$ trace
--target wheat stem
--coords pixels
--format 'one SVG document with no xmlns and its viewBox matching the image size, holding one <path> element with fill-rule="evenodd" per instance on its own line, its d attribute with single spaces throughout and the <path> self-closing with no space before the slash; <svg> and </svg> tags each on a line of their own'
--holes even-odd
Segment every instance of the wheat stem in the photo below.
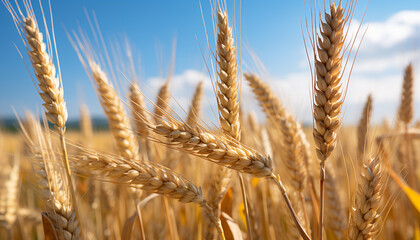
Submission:
<svg viewBox="0 0 420 240">
<path fill-rule="evenodd" d="M 292 218 L 299 232 L 299 233 L 304 240 L 309 240 L 311 239 L 303 227 L 293 207 L 287 194 L 286 189 L 281 181 L 279 176 L 272 173 L 271 178 L 276 185 L 280 191 L 283 197 L 292 216 Z"/>
</svg>

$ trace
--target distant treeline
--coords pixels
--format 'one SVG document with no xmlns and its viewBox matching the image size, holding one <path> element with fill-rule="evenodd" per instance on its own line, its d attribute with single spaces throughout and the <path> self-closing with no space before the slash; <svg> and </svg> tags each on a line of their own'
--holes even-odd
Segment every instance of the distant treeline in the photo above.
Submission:
<svg viewBox="0 0 420 240">
<path fill-rule="evenodd" d="M 6 118 L 0 118 L 0 128 L 2 131 L 9 132 L 17 132 L 19 129 L 19 124 L 17 119 L 15 118 L 10 117 Z M 97 131 L 105 131 L 109 130 L 108 123 L 107 125 L 107 120 L 104 118 L 98 117 L 96 118 L 92 118 L 92 122 L 94 130 Z M 68 120 L 66 124 L 67 131 L 68 130 L 76 130 L 74 131 L 80 130 L 80 124 L 78 119 L 74 119 L 76 120 Z M 50 127 L 52 126 L 51 124 Z"/>
</svg>

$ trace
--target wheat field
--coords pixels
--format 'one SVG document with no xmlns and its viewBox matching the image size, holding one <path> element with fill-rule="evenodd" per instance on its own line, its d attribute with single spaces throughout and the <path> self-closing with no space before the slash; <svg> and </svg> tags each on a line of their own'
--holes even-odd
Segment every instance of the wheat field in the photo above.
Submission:
<svg viewBox="0 0 420 240">
<path fill-rule="evenodd" d="M 23 116 L 17 116 L 17 132 L 0 130 L 0 239 L 236 239 L 312 239 L 316 240 L 363 239 L 420 239 L 420 153 L 419 149 L 420 121 L 414 119 L 414 66 L 410 64 L 401 70 L 401 100 L 393 122 L 371 123 L 375 100 L 370 94 L 359 112 L 357 126 L 343 124 L 345 102 L 353 64 L 358 59 L 349 53 L 363 43 L 363 31 L 349 32 L 357 1 L 316 3 L 307 15 L 304 37 L 311 74 L 308 79 L 311 83 L 310 96 L 311 124 L 304 124 L 259 72 L 242 68 L 237 42 L 240 37 L 235 32 L 226 3 L 214 1 L 212 14 L 215 24 L 215 46 L 211 46 L 214 69 L 212 80 L 216 117 L 213 122 L 205 122 L 204 82 L 198 83 L 188 105 L 179 106 L 185 112 L 177 112 L 172 107 L 171 81 L 174 69 L 173 60 L 166 79 L 152 99 L 144 94 L 143 84 L 138 80 L 133 59 L 120 63 L 126 64 L 128 89 L 119 89 L 115 76 L 117 66 L 110 66 L 109 54 L 99 46 L 104 45 L 99 26 L 68 32 L 68 38 L 94 88 L 107 122 L 106 129 L 97 129 L 86 105 L 81 105 L 78 127 L 68 128 L 68 118 L 66 89 L 63 85 L 59 62 L 56 57 L 54 32 L 48 24 L 49 13 L 34 11 L 36 1 L 23 0 L 20 4 L 3 0 L 3 4 L 9 12 L 24 45 L 19 53 L 27 55 L 35 84 L 34 94 L 38 93 L 43 102 L 41 115 L 29 111 Z M 265 121 L 241 103 L 242 84 L 249 86 Z"/>
</svg>

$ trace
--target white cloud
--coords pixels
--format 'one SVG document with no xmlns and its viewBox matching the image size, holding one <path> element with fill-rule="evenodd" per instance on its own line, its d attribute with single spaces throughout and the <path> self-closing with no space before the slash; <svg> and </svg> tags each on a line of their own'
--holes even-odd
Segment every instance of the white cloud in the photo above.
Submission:
<svg viewBox="0 0 420 240">
<path fill-rule="evenodd" d="M 362 30 L 359 35 L 360 38 L 363 35 L 361 34 L 367 27 L 368 29 L 365 35 L 363 41 L 360 51 L 367 51 L 365 52 L 374 51 L 377 49 L 387 49 L 392 48 L 398 45 L 418 36 L 418 30 L 420 26 L 420 11 L 400 11 L 387 19 L 387 20 L 380 22 L 368 22 L 363 24 L 360 29 Z M 353 20 L 350 33 L 354 33 L 360 25 L 360 21 Z"/>
</svg>

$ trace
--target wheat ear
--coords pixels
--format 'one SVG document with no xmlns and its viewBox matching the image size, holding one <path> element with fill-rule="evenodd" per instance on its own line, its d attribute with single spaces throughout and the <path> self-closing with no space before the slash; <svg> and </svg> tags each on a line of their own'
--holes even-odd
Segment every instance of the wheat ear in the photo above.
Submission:
<svg viewBox="0 0 420 240">
<path fill-rule="evenodd" d="M 325 162 L 330 156 L 336 145 L 337 137 L 337 132 L 340 126 L 341 122 L 339 117 L 344 99 L 341 88 L 342 86 L 341 76 L 342 62 L 342 50 L 345 38 L 344 28 L 346 23 L 345 12 L 342 7 L 342 2 L 340 1 L 337 7 L 334 0 L 330 6 L 330 13 L 325 13 L 324 17 L 321 21 L 317 43 L 317 49 L 315 52 L 315 80 L 313 84 L 313 113 L 314 123 L 313 134 L 316 146 L 316 150 L 317 156 L 320 161 L 320 202 L 319 239 L 322 240 L 323 230 L 324 185 L 325 177 Z"/>
<path fill-rule="evenodd" d="M 343 30 L 345 21 L 343 17 L 344 13 L 341 3 L 337 6 L 333 3 L 330 8 L 330 14 L 325 13 L 325 20 L 322 20 L 322 28 L 320 32 L 321 37 L 318 40 L 317 58 L 315 63 L 316 71 L 316 80 L 314 86 L 314 103 L 313 107 L 314 111 L 313 115 L 315 123 L 313 134 L 317 148 L 317 155 L 321 162 L 321 166 L 325 167 L 325 162 L 335 148 L 337 131 L 341 124 L 339 116 L 343 102 L 342 95 L 341 69 L 342 59 L 341 53 L 344 42 L 344 35 Z"/>
<path fill-rule="evenodd" d="M 128 161 L 123 158 L 114 157 L 96 153 L 89 153 L 73 157 L 77 167 L 76 170 L 80 170 L 81 174 L 89 172 L 89 175 L 95 175 L 99 178 L 104 180 L 123 184 L 127 184 L 131 187 L 140 189 L 152 192 L 172 198 L 184 203 L 195 203 L 207 210 L 209 215 L 216 225 L 220 234 L 223 234 L 220 222 L 213 214 L 212 208 L 208 205 L 201 189 L 188 180 L 169 169 L 157 164 L 149 162 L 140 162 Z"/>
<path fill-rule="evenodd" d="M 130 124 L 129 119 L 125 111 L 124 106 L 108 79 L 106 74 L 97 63 L 91 60 L 90 59 L 89 64 L 92 76 L 96 84 L 96 89 L 100 98 L 100 102 L 107 117 L 109 126 L 114 137 L 120 153 L 125 159 L 136 159 L 138 156 L 138 146 L 133 132 L 130 128 Z"/>
<path fill-rule="evenodd" d="M 191 126 L 197 125 L 196 124 L 200 116 L 201 106 L 202 108 L 203 88 L 203 82 L 200 82 L 197 86 L 195 90 L 192 101 L 188 112 L 187 119 L 186 123 Z"/>
<path fill-rule="evenodd" d="M 371 158 L 366 160 L 365 160 L 359 180 L 357 191 L 353 207 L 351 213 L 350 226 L 349 233 L 350 239 L 374 239 L 380 230 L 378 223 L 380 220 L 380 209 L 382 201 L 383 183 L 382 170 L 379 158 Z"/>
<path fill-rule="evenodd" d="M 217 100 L 219 112 L 219 119 L 222 130 L 226 135 L 231 136 L 235 139 L 239 139 L 240 133 L 239 111 L 238 92 L 237 73 L 236 52 L 233 40 L 232 29 L 229 25 L 227 14 L 219 9 L 217 13 L 218 24 L 217 43 L 217 54 L 218 58 L 217 60 L 219 68 L 218 70 L 217 93 Z"/>
<path fill-rule="evenodd" d="M 30 16 L 24 19 L 24 27 L 26 39 L 30 49 L 28 52 L 39 83 L 38 85 L 41 91 L 39 94 L 45 103 L 43 105 L 46 110 L 46 115 L 49 121 L 54 124 L 55 128 L 62 134 L 64 134 L 66 121 L 68 116 L 67 111 L 66 104 L 63 98 L 63 89 L 60 85 L 60 81 L 57 77 L 55 67 L 50 56 L 46 51 L 46 45 L 43 41 L 43 35 L 39 30 L 36 21 Z"/>
<path fill-rule="evenodd" d="M 256 151 L 229 138 L 222 137 L 201 128 L 194 129 L 187 125 L 175 119 L 171 119 L 171 122 L 165 121 L 158 125 L 148 124 L 149 128 L 157 134 L 166 138 L 168 142 L 164 144 L 171 148 L 177 149 L 223 166 L 242 172 L 251 174 L 257 177 L 267 177 L 271 176 L 273 169 L 271 159 L 262 155 Z"/>
<path fill-rule="evenodd" d="M 371 118 L 372 112 L 372 97 L 370 93 L 363 109 L 362 116 L 359 122 L 357 130 L 357 147 L 358 161 L 363 164 L 363 157 L 367 154 L 369 153 L 368 148 L 367 142 L 368 132 L 369 123 Z"/>
<path fill-rule="evenodd" d="M 398 111 L 399 119 L 405 123 L 405 124 L 409 124 L 412 120 L 414 115 L 414 110 L 413 112 L 414 107 L 413 96 L 414 84 L 413 67 L 411 63 L 405 69 L 402 91 L 401 100 L 400 106 Z"/>
</svg>

